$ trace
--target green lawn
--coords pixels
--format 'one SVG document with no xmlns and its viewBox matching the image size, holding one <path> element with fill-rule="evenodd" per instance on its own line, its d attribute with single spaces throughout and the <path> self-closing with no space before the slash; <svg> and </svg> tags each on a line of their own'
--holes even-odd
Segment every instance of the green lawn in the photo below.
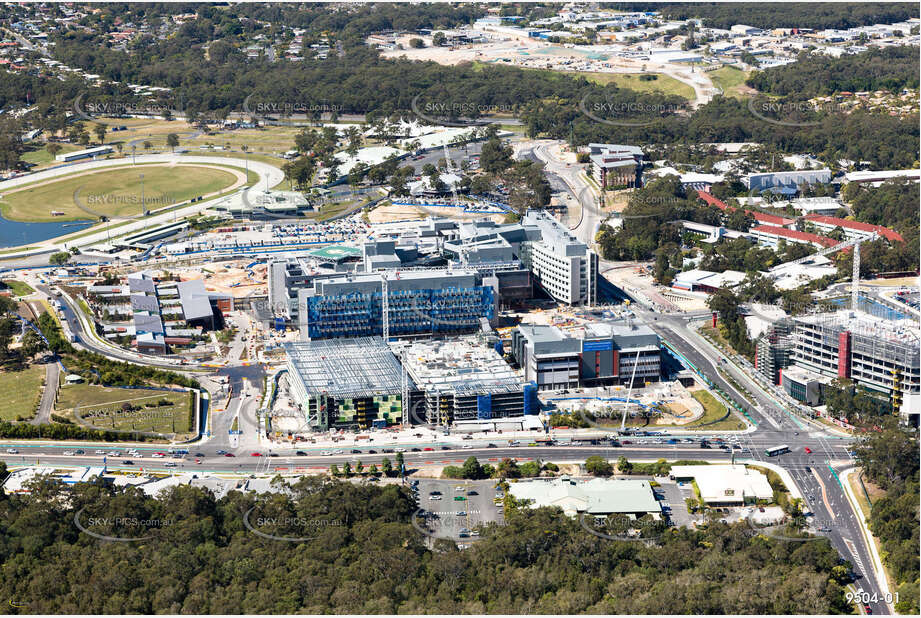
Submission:
<svg viewBox="0 0 921 618">
<path fill-rule="evenodd" d="M 34 165 L 33 171 L 59 163 L 48 151 L 44 145 L 39 142 L 32 145 L 31 150 L 27 145 L 27 150 L 20 156 L 21 160 Z M 84 147 L 75 144 L 57 143 L 62 148 L 58 153 L 59 155 L 82 149 Z"/>
<path fill-rule="evenodd" d="M 32 418 L 45 371 L 44 365 L 34 365 L 21 371 L 0 371 L 0 419 L 4 420 L 15 421 L 17 417 Z"/>
<path fill-rule="evenodd" d="M 73 411 L 77 408 L 83 423 L 106 429 L 129 431 L 149 431 L 182 434 L 189 432 L 189 415 L 190 397 L 187 392 L 155 391 L 140 389 L 109 388 L 90 384 L 63 385 L 59 392 L 56 408 L 60 414 L 73 418 L 79 422 Z M 128 412 L 122 408 L 126 402 L 135 408 Z M 156 404 L 161 400 L 167 400 L 169 405 L 161 406 Z"/>
<path fill-rule="evenodd" d="M 237 178 L 228 171 L 196 166 L 145 165 L 110 169 L 45 183 L 40 183 L 6 193 L 0 205 L 4 218 L 17 221 L 62 221 L 88 218 L 93 216 L 78 206 L 73 195 L 79 191 L 80 202 L 91 211 L 110 216 L 128 216 L 142 214 L 141 193 L 149 210 L 156 210 L 194 197 L 219 191 L 233 184 Z M 65 213 L 57 216 L 52 215 L 51 210 Z"/>
<path fill-rule="evenodd" d="M 33 293 L 35 290 L 30 286 L 24 282 L 16 280 L 4 280 L 3 283 L 11 292 L 13 296 L 25 296 Z"/>
<path fill-rule="evenodd" d="M 717 70 L 707 73 L 715 85 L 722 89 L 724 97 L 746 98 L 750 96 L 749 88 L 745 86 L 745 81 L 750 73 L 731 66 L 726 66 Z"/>
<path fill-rule="evenodd" d="M 704 415 L 697 421 L 683 427 L 688 428 L 699 427 L 706 423 L 710 423 L 723 417 L 726 413 L 727 407 L 721 402 L 711 393 L 705 390 L 692 391 L 692 396 L 704 406 Z M 744 429 L 746 425 L 732 414 L 723 421 L 717 422 L 706 426 L 706 429 L 723 430 L 731 430 Z"/>
</svg>

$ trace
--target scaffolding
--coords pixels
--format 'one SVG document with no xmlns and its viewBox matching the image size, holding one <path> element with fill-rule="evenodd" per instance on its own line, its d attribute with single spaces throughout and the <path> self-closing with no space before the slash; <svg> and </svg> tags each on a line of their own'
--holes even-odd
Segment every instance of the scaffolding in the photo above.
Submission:
<svg viewBox="0 0 921 618">
<path fill-rule="evenodd" d="M 455 421 L 499 418 L 524 415 L 524 384 L 520 377 L 511 369 L 495 349 L 484 344 L 472 337 L 457 340 L 403 344 L 401 354 L 404 359 L 404 366 L 418 390 L 422 391 L 426 418 L 429 423 L 445 426 Z"/>
</svg>

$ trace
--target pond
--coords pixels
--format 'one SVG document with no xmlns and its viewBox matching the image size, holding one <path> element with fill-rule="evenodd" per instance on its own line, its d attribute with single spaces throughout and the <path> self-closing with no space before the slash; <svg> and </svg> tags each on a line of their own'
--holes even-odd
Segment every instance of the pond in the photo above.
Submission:
<svg viewBox="0 0 921 618">
<path fill-rule="evenodd" d="M 25 246 L 67 234 L 71 234 L 91 226 L 95 222 L 87 220 L 54 222 L 19 222 L 6 220 L 0 215 L 0 248 L 8 247 Z"/>
</svg>

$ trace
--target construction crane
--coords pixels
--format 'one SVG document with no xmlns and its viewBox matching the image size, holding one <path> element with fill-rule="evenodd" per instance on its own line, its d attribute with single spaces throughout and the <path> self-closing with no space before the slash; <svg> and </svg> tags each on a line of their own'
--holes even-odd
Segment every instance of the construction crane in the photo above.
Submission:
<svg viewBox="0 0 921 618">
<path fill-rule="evenodd" d="M 382 284 L 382 335 L 385 342 L 389 341 L 389 289 L 387 273 L 383 271 L 381 272 Z"/>
<path fill-rule="evenodd" d="M 809 255 L 777 266 L 768 271 L 768 276 L 775 277 L 786 267 L 810 262 L 816 258 L 831 254 L 848 248 L 853 247 L 852 281 L 850 309 L 855 312 L 858 308 L 859 294 L 860 266 L 860 244 L 864 242 L 871 242 L 879 239 L 879 235 L 876 231 L 864 236 L 858 237 L 842 242 Z"/>
<path fill-rule="evenodd" d="M 407 366 L 407 354 L 405 346 L 401 351 L 402 380 L 401 391 L 401 401 L 402 423 L 404 427 L 408 426 L 410 422 L 409 413 L 410 413 L 409 396 L 409 380 Z"/>
<path fill-rule="evenodd" d="M 624 404 L 624 406 L 621 427 L 621 431 L 625 431 L 625 425 L 627 412 L 630 402 L 630 397 L 634 383 L 636 371 L 640 356 L 642 350 L 638 350 L 635 360 L 630 382 Z"/>
</svg>

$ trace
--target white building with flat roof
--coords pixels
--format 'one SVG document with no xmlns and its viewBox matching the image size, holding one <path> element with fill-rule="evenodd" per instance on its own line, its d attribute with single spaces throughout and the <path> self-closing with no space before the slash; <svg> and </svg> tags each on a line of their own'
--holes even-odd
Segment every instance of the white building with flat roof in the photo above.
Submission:
<svg viewBox="0 0 921 618">
<path fill-rule="evenodd" d="M 525 227 L 534 226 L 540 230 L 541 239 L 523 242 L 521 246 L 521 261 L 530 269 L 535 280 L 555 300 L 572 305 L 593 303 L 597 297 L 597 281 L 598 257 L 587 245 L 573 236 L 564 226 L 545 211 L 528 211 L 522 222 Z"/>
<path fill-rule="evenodd" d="M 676 480 L 694 480 L 699 490 L 701 499 L 708 505 L 715 506 L 738 505 L 752 503 L 760 500 L 767 501 L 773 500 L 773 491 L 767 478 L 763 473 L 747 468 L 743 465 L 676 465 L 671 468 L 670 476 Z"/>
</svg>

